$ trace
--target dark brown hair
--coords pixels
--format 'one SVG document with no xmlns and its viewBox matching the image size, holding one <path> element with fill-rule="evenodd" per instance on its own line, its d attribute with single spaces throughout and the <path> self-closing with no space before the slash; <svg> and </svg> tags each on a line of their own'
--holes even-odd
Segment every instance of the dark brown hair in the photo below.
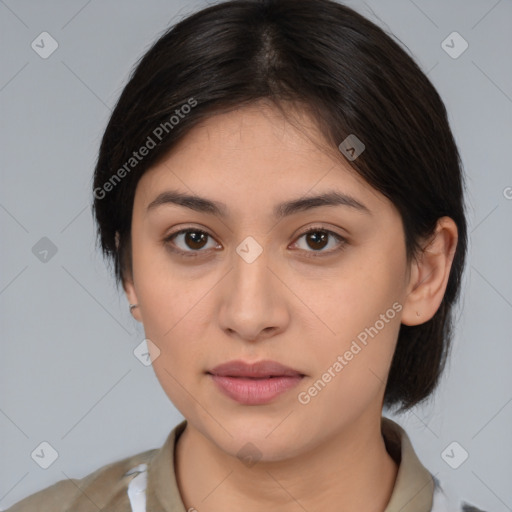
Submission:
<svg viewBox="0 0 512 512">
<path fill-rule="evenodd" d="M 394 204 L 402 216 L 408 261 L 421 251 L 421 242 L 432 235 L 439 217 L 450 216 L 458 227 L 458 243 L 443 301 L 432 319 L 418 326 L 401 325 L 398 341 L 386 387 L 384 404 L 408 409 L 433 393 L 445 364 L 452 336 L 454 306 L 459 294 L 467 246 L 467 229 L 464 209 L 462 164 L 448 121 L 445 106 L 433 85 L 410 56 L 392 36 L 350 8 L 330 0 L 233 0 L 213 5 L 186 18 L 165 32 L 138 62 L 113 111 L 102 140 L 94 176 L 94 198 L 93 211 L 98 227 L 98 243 L 105 256 L 113 261 L 117 285 L 131 274 L 131 219 L 136 186 L 141 176 L 167 154 L 201 119 L 264 99 L 286 111 L 285 105 L 295 105 L 308 110 L 328 144 L 344 159 L 337 146 L 352 133 L 365 144 L 365 151 L 349 163 L 357 174 Z M 151 146 L 144 157 L 135 159 L 133 152 Z"/>
</svg>

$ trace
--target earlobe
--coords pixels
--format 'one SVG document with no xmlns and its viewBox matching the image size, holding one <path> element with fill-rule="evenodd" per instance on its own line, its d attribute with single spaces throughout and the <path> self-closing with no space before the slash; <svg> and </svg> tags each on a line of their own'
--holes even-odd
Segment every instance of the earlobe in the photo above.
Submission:
<svg viewBox="0 0 512 512">
<path fill-rule="evenodd" d="M 133 280 L 132 274 L 130 269 L 127 276 L 125 272 L 122 272 L 122 285 L 128 300 L 129 304 L 129 310 L 133 317 L 140 322 L 142 322 L 140 312 L 138 309 L 138 301 Z M 115 233 L 115 242 L 116 250 L 119 250 L 120 240 L 120 235 L 117 230 Z"/>
<path fill-rule="evenodd" d="M 127 297 L 129 304 L 129 308 L 130 312 L 134 318 L 140 322 L 143 322 L 140 314 L 140 310 L 138 307 L 139 304 L 133 281 L 130 279 L 123 279 L 123 288 Z"/>
<path fill-rule="evenodd" d="M 422 251 L 411 264 L 410 278 L 402 315 L 401 323 L 412 326 L 421 324 L 431 319 L 437 311 L 444 296 L 457 244 L 457 227 L 452 218 L 443 217 L 438 220 L 434 235 L 425 244 Z"/>
</svg>

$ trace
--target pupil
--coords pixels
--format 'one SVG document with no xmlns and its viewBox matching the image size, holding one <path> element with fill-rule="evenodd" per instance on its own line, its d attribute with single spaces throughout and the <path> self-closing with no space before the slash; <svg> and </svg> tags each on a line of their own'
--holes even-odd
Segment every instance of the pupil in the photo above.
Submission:
<svg viewBox="0 0 512 512">
<path fill-rule="evenodd" d="M 201 238 L 203 238 L 203 242 L 205 241 L 206 237 L 206 233 L 196 232 L 187 232 L 186 235 L 185 241 L 189 247 L 194 249 L 198 249 L 204 246 L 204 243 L 202 245 L 200 241 L 197 241 Z"/>
<path fill-rule="evenodd" d="M 309 239 L 313 239 L 313 244 L 317 244 L 320 243 L 321 247 L 316 247 L 309 245 L 314 249 L 320 249 L 324 247 L 325 247 L 325 243 L 322 246 L 322 242 L 327 242 L 326 241 L 329 235 L 327 233 L 319 231 L 315 232 L 312 232 L 308 234 Z"/>
</svg>

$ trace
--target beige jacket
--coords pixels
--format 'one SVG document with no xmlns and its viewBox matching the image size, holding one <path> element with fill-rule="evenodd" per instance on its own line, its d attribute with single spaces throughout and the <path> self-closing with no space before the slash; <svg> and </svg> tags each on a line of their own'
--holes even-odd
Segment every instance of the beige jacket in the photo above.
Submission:
<svg viewBox="0 0 512 512">
<path fill-rule="evenodd" d="M 171 431 L 162 447 L 143 452 L 107 465 L 80 479 L 61 480 L 53 485 L 31 495 L 9 508 L 7 512 L 96 512 L 100 511 L 117 512 L 187 512 L 180 495 L 174 471 L 174 454 L 175 442 L 188 423 L 184 420 Z M 439 483 L 420 462 L 405 431 L 397 423 L 382 417 L 382 430 L 388 452 L 400 464 L 395 485 L 390 501 L 384 512 L 431 512 L 478 511 L 478 509 L 460 503 L 452 504 L 441 490 Z"/>
</svg>

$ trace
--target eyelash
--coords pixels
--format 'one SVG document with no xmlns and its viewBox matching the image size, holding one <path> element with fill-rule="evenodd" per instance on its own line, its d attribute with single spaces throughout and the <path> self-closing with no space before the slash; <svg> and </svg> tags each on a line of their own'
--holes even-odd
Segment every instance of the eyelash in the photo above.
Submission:
<svg viewBox="0 0 512 512">
<path fill-rule="evenodd" d="M 313 253 L 304 256 L 308 258 L 314 258 L 328 256 L 343 250 L 348 242 L 344 237 L 330 230 L 320 227 L 312 227 L 299 235 L 296 240 L 298 240 L 308 234 L 314 232 L 325 233 L 331 235 L 338 240 L 339 244 L 337 248 L 326 251 L 321 250 L 317 251 L 304 251 L 307 253 Z M 190 232 L 200 233 L 204 234 L 213 239 L 213 238 L 210 234 L 203 230 L 195 228 L 185 228 L 170 234 L 163 241 L 166 246 L 173 252 L 177 253 L 185 257 L 190 257 L 195 258 L 202 255 L 199 253 L 208 252 L 204 250 L 198 250 L 184 251 L 180 249 L 176 249 L 176 246 L 172 243 L 172 239 L 178 235 Z"/>
</svg>

